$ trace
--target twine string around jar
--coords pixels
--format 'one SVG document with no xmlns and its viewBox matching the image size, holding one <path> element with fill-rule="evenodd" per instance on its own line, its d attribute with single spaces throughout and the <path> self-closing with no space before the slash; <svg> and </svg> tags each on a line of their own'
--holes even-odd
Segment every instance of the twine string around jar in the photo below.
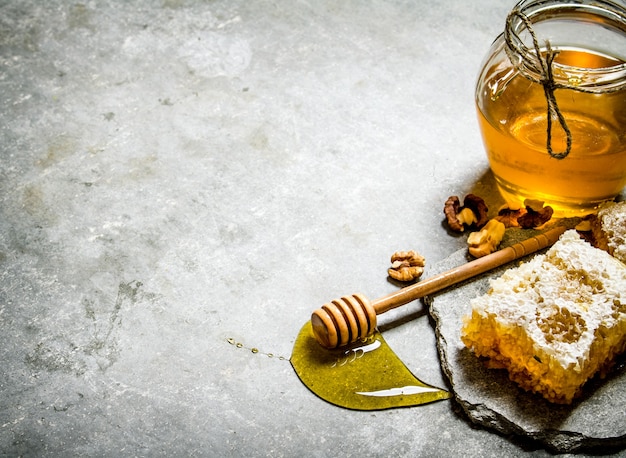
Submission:
<svg viewBox="0 0 626 458">
<path fill-rule="evenodd" d="M 552 68 L 552 63 L 559 52 L 554 52 L 548 40 L 546 40 L 546 50 L 545 57 L 539 57 L 542 69 L 542 75 L 546 75 L 541 80 L 547 103 L 547 150 L 551 157 L 558 159 L 563 159 L 570 153 L 572 144 L 572 134 L 562 113 L 559 108 L 554 92 L 557 87 L 554 78 Z M 555 153 L 552 148 L 552 122 L 555 117 L 566 135 L 566 148 L 564 152 Z M 533 36 L 533 43 L 538 56 L 540 55 L 536 38 Z M 530 34 L 534 36 L 534 31 Z"/>
<path fill-rule="evenodd" d="M 592 93 L 597 92 L 578 85 L 564 84 L 555 80 L 553 72 L 553 63 L 559 51 L 553 49 L 549 41 L 545 40 L 545 52 L 541 51 L 538 39 L 529 18 L 519 9 L 514 9 L 507 18 L 505 32 L 506 50 L 512 63 L 518 62 L 530 70 L 520 72 L 526 77 L 532 81 L 542 85 L 547 103 L 547 132 L 546 143 L 547 151 L 552 158 L 563 159 L 570 154 L 572 146 L 572 135 L 566 120 L 559 107 L 554 93 L 556 89 L 571 89 L 579 92 Z M 552 146 L 552 140 L 553 120 L 557 120 L 566 137 L 566 146 L 563 152 L 554 152 Z M 532 39 L 535 60 L 530 49 L 526 46 L 513 26 L 514 18 L 518 18 L 523 22 L 525 27 Z M 617 89 L 607 88 L 605 92 L 612 92 Z M 533 74 L 539 75 L 536 78 Z"/>
</svg>

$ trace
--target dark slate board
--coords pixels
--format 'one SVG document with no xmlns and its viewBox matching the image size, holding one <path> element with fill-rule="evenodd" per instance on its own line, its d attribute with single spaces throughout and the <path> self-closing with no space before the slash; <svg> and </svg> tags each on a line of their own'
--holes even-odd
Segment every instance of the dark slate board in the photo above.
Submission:
<svg viewBox="0 0 626 458">
<path fill-rule="evenodd" d="M 474 423 L 507 435 L 513 434 L 534 439 L 550 450 L 562 453 L 581 451 L 603 451 L 608 448 L 619 449 L 626 447 L 626 364 L 622 357 L 608 378 L 589 381 L 585 388 L 584 397 L 567 406 L 551 404 L 538 395 L 525 392 L 508 379 L 506 371 L 485 368 L 479 360 L 465 347 L 460 339 L 462 317 L 470 312 L 470 299 L 485 293 L 488 288 L 488 279 L 502 274 L 511 264 L 424 299 L 436 324 L 437 345 L 443 370 L 449 380 L 455 399 Z M 467 250 L 460 250 L 432 268 L 428 276 L 450 269 L 468 261 Z"/>
</svg>

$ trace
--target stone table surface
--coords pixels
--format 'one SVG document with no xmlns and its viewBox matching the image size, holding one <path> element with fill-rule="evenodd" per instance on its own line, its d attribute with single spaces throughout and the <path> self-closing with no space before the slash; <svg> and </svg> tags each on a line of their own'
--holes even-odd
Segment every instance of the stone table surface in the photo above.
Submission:
<svg viewBox="0 0 626 458">
<path fill-rule="evenodd" d="M 514 2 L 450 0 L 443 2 L 385 1 L 103 0 L 71 1 L 6 0 L 0 2 L 0 454 L 4 456 L 385 456 L 549 456 L 541 444 L 475 427 L 451 399 L 419 407 L 366 412 L 341 409 L 316 398 L 298 379 L 288 361 L 296 335 L 313 310 L 332 298 L 360 291 L 373 298 L 396 290 L 386 275 L 390 255 L 397 250 L 418 249 L 432 266 L 463 247 L 466 239 L 448 234 L 441 220 L 445 198 L 477 191 L 496 199 L 475 118 L 473 92 L 478 67 Z M 411 371 L 428 384 L 447 386 L 438 360 L 433 324 L 420 301 L 386 314 L 382 321 L 385 338 Z"/>
</svg>

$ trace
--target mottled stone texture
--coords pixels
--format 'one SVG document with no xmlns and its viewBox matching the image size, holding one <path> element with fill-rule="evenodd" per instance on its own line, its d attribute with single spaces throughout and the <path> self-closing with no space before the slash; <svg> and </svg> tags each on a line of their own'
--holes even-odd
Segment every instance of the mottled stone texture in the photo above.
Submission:
<svg viewBox="0 0 626 458">
<path fill-rule="evenodd" d="M 546 457 L 542 444 L 513 441 L 471 424 L 449 400 L 417 408 L 364 413 L 339 409 L 318 399 L 299 382 L 288 361 L 296 335 L 315 308 L 338 296 L 360 292 L 375 298 L 398 288 L 386 279 L 390 255 L 399 250 L 418 250 L 432 266 L 466 243 L 444 230 L 442 208 L 447 196 L 474 191 L 495 196 L 475 117 L 473 94 L 478 67 L 514 2 L 451 0 L 443 2 L 394 1 L 188 0 L 2 0 L 0 8 L 0 456 L 198 456 L 221 457 L 454 456 L 499 457 L 528 453 Z M 445 386 L 436 349 L 434 331 L 422 303 L 413 303 L 380 319 L 387 342 L 417 376 L 429 384 Z"/>
</svg>

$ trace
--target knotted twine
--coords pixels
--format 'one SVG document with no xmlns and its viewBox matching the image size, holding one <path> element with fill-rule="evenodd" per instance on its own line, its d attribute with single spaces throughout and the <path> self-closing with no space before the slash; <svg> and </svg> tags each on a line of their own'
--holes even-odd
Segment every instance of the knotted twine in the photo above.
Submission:
<svg viewBox="0 0 626 458">
<path fill-rule="evenodd" d="M 554 93 L 555 89 L 569 89 L 586 93 L 595 93 L 599 91 L 578 86 L 560 83 L 555 80 L 553 73 L 553 62 L 559 52 L 552 49 L 549 40 L 545 40 L 545 52 L 541 51 L 538 39 L 533 29 L 530 19 L 519 9 L 513 9 L 507 18 L 505 32 L 506 50 L 512 63 L 517 62 L 516 55 L 525 60 L 527 66 L 532 72 L 521 71 L 524 76 L 534 82 L 542 85 L 547 103 L 547 130 L 546 147 L 550 156 L 557 159 L 562 159 L 570 155 L 572 144 L 572 135 L 565 118 L 560 110 Z M 518 33 L 514 29 L 512 22 L 517 17 L 523 22 L 531 37 L 537 62 L 529 59 L 524 59 L 529 50 L 524 44 Z M 552 138 L 553 122 L 555 118 L 566 135 L 566 150 L 561 152 L 554 152 L 552 146 Z M 606 88 L 603 92 L 616 92 L 620 88 Z M 540 76 L 536 78 L 532 73 Z"/>
</svg>

